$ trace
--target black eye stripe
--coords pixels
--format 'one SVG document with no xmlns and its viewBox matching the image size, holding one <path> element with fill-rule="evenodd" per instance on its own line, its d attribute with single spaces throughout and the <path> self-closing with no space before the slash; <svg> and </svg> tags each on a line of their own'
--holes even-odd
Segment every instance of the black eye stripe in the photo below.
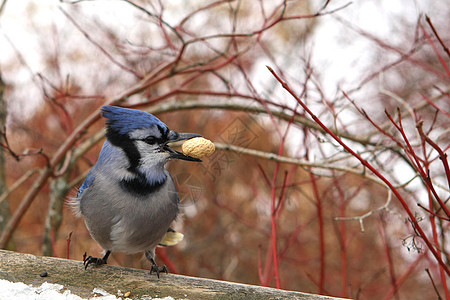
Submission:
<svg viewBox="0 0 450 300">
<path fill-rule="evenodd" d="M 167 142 L 167 138 L 162 138 L 148 137 L 144 139 L 137 139 L 144 142 L 150 145 L 159 144 L 161 145 L 166 143 Z"/>
<path fill-rule="evenodd" d="M 165 139 L 167 139 L 168 132 L 168 128 L 166 127 L 164 128 L 159 125 L 157 125 L 157 127 L 160 133 L 162 138 Z"/>
<path fill-rule="evenodd" d="M 157 138 L 153 136 L 149 136 L 143 139 L 139 139 L 151 145 L 152 145 L 156 143 L 158 144 L 162 144 L 166 143 L 168 139 L 167 137 L 168 133 L 168 129 L 158 125 L 156 126 L 160 134 L 161 138 Z"/>
<path fill-rule="evenodd" d="M 108 127 L 106 135 L 107 138 L 112 145 L 119 147 L 124 151 L 128 159 L 129 163 L 128 170 L 132 172 L 136 170 L 139 165 L 141 157 L 140 153 L 136 146 L 128 136 L 129 135 L 124 135 L 120 134 L 116 131 Z"/>
<path fill-rule="evenodd" d="M 160 134 L 159 137 L 153 136 L 148 136 L 144 138 L 135 138 L 132 140 L 138 141 L 142 141 L 150 145 L 159 144 L 161 145 L 166 143 L 168 140 L 168 132 L 169 132 L 168 128 L 163 127 L 159 125 L 154 126 L 157 128 Z"/>
</svg>

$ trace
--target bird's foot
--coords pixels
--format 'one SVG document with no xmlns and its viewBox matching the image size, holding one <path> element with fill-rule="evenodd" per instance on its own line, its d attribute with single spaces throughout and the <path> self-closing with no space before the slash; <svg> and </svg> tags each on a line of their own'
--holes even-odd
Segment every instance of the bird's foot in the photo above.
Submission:
<svg viewBox="0 0 450 300">
<path fill-rule="evenodd" d="M 97 266 L 104 264 L 107 264 L 107 260 L 111 251 L 108 250 L 103 258 L 99 258 L 90 256 L 84 257 L 86 256 L 86 252 L 84 255 L 83 263 L 85 267 L 85 270 L 91 264 L 93 264 Z"/>
<path fill-rule="evenodd" d="M 103 264 L 107 264 L 107 262 L 101 258 L 94 257 L 90 256 L 89 256 L 84 260 L 84 264 L 86 270 L 89 264 L 94 264 L 98 266 Z"/>
<path fill-rule="evenodd" d="M 151 275 L 154 271 L 159 279 L 160 275 L 161 272 L 166 272 L 164 273 L 168 274 L 168 271 L 166 266 L 164 265 L 161 267 L 155 264 L 154 263 L 150 269 L 150 273 Z"/>
</svg>

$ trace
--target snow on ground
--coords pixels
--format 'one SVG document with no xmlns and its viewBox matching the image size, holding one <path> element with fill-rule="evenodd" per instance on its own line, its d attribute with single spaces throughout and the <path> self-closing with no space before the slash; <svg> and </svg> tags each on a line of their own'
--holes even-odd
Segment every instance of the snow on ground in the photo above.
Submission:
<svg viewBox="0 0 450 300">
<path fill-rule="evenodd" d="M 56 300 L 81 300 L 86 299 L 74 294 L 69 290 L 65 289 L 63 285 L 45 282 L 38 286 L 27 285 L 27 284 L 20 282 L 11 282 L 6 280 L 0 279 L 0 300 L 12 299 L 31 300 L 45 300 L 49 299 Z M 89 299 L 96 298 L 94 299 L 104 300 L 127 299 L 122 297 L 123 293 L 120 291 L 117 292 L 118 296 L 113 295 L 100 288 L 96 288 L 92 290 L 92 295 Z M 141 299 L 164 300 L 175 300 L 172 297 L 156 298 L 149 297 L 142 297 Z"/>
</svg>

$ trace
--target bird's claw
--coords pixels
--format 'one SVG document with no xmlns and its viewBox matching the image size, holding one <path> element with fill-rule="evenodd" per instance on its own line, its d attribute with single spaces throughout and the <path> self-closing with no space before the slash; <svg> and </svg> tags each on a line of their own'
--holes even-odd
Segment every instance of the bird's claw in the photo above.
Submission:
<svg viewBox="0 0 450 300">
<path fill-rule="evenodd" d="M 86 257 L 86 252 L 84 253 L 83 258 L 83 263 L 85 267 L 86 270 L 89 264 L 94 264 L 97 266 L 104 264 L 108 264 L 107 263 L 108 258 L 111 253 L 111 251 L 109 250 L 107 250 L 103 258 L 98 258 L 90 256 Z"/>
<path fill-rule="evenodd" d="M 154 271 L 159 279 L 160 275 L 160 273 L 162 272 L 166 272 L 164 273 L 168 274 L 168 271 L 166 266 L 164 265 L 161 267 L 157 266 L 159 265 L 153 264 L 151 268 L 150 269 L 150 273 L 151 275 Z"/>
<path fill-rule="evenodd" d="M 89 256 L 85 258 L 83 263 L 85 267 L 86 270 L 89 264 L 95 264 L 97 266 L 104 264 L 107 264 L 106 260 L 103 260 L 105 259 Z"/>
</svg>

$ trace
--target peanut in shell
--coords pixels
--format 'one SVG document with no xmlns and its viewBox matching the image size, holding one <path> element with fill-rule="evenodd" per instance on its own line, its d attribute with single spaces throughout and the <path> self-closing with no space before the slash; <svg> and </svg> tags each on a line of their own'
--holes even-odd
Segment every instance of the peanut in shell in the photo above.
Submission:
<svg viewBox="0 0 450 300">
<path fill-rule="evenodd" d="M 183 143 L 182 148 L 182 152 L 186 155 L 197 158 L 202 158 L 207 157 L 213 154 L 215 150 L 215 147 L 213 143 L 209 140 L 201 137 L 196 137 L 198 138 L 193 138 L 188 140 Z"/>
</svg>

